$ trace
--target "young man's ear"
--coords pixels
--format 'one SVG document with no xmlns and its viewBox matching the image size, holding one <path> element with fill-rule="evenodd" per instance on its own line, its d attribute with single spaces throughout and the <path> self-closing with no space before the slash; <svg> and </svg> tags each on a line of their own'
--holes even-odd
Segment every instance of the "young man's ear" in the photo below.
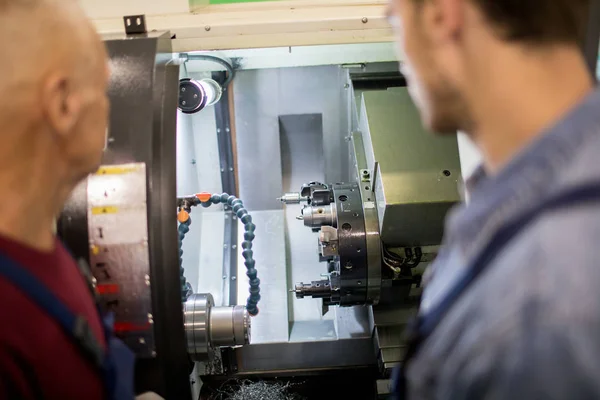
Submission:
<svg viewBox="0 0 600 400">
<path fill-rule="evenodd" d="M 439 43 L 444 42 L 455 37 L 459 34 L 463 24 L 465 0 L 432 0 L 424 2 L 421 6 L 424 31 L 429 33 L 430 39 L 435 43 Z"/>
</svg>

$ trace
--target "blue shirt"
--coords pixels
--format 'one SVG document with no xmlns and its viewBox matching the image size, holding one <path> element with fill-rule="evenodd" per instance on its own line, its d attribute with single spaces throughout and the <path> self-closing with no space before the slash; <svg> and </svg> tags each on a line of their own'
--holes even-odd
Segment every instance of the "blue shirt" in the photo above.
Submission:
<svg viewBox="0 0 600 400">
<path fill-rule="evenodd" d="M 600 204 L 588 204 L 547 212 L 518 234 L 499 254 L 484 273 L 459 299 L 431 336 L 426 340 L 407 370 L 409 399 L 600 399 Z M 440 301 L 498 229 L 533 205 L 583 183 L 600 182 L 600 91 L 596 91 L 519 154 L 494 177 L 486 177 L 479 173 L 477 185 L 470 192 L 470 203 L 453 210 L 447 219 L 444 249 L 429 270 L 420 313 L 426 313 Z"/>
</svg>

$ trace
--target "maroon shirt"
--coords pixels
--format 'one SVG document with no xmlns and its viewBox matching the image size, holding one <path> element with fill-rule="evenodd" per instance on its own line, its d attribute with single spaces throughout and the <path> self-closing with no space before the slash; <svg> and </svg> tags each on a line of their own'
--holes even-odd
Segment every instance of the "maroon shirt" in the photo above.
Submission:
<svg viewBox="0 0 600 400">
<path fill-rule="evenodd" d="M 0 399 L 80 399 L 91 400 L 103 398 L 103 384 L 99 372 L 84 356 L 58 324 L 16 287 L 0 276 Z M 0 252 L 20 264 L 41 281 L 75 314 L 86 316 L 95 336 L 105 345 L 102 325 L 87 284 L 77 265 L 61 243 L 57 239 L 55 250 L 51 252 L 40 252 L 0 236 Z"/>
</svg>

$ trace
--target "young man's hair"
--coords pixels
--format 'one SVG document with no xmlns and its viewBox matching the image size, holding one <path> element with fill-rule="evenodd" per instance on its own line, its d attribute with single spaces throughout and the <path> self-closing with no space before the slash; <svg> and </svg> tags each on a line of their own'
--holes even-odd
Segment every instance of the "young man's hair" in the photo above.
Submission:
<svg viewBox="0 0 600 400">
<path fill-rule="evenodd" d="M 502 39 L 509 41 L 531 43 L 529 44 L 581 43 L 584 37 L 586 27 L 588 22 L 587 18 L 592 0 L 468 0 L 477 6 L 482 12 L 485 17 L 495 29 Z M 416 0 L 421 3 L 429 0 Z"/>
<path fill-rule="evenodd" d="M 486 18 L 496 27 L 504 39 L 514 41 L 522 41 L 534 43 L 576 43 L 582 41 L 588 20 L 588 16 L 591 0 L 471 0 L 482 10 Z"/>
</svg>

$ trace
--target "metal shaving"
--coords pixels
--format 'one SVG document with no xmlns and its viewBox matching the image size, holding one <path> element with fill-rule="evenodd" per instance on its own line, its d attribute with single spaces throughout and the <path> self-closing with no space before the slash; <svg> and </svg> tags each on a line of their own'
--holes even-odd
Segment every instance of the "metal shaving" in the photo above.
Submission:
<svg viewBox="0 0 600 400">
<path fill-rule="evenodd" d="M 235 381 L 235 383 L 220 391 L 212 400 L 306 400 L 301 396 L 290 392 L 293 385 L 289 383 L 260 381 L 256 382 L 246 380 L 244 381 Z"/>
<path fill-rule="evenodd" d="M 209 360 L 206 364 L 206 375 L 217 375 L 222 374 L 222 368 L 223 370 L 221 352 L 219 351 L 209 350 Z"/>
</svg>

